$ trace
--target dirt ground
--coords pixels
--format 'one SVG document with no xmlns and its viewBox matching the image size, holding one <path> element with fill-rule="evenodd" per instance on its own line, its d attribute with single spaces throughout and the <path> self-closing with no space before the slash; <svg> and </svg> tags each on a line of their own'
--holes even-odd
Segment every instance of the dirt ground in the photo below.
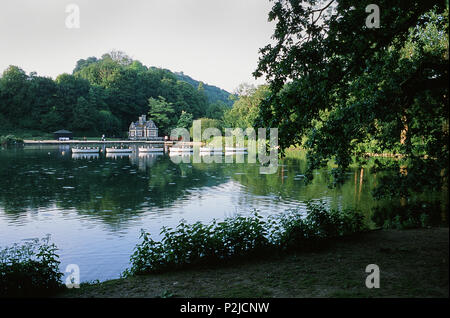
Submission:
<svg viewBox="0 0 450 318">
<path fill-rule="evenodd" d="M 171 297 L 246 298 L 297 298 L 336 297 L 340 298 L 355 297 L 430 297 L 436 298 L 449 297 L 449 228 L 432 228 L 430 229 L 398 230 L 379 230 L 359 235 L 355 237 L 336 240 L 320 251 L 289 255 L 281 258 L 255 261 L 229 264 L 213 268 L 200 268 L 162 274 L 136 277 L 108 281 L 98 284 L 82 284 L 80 289 L 64 291 L 59 297 L 156 297 L 167 298 Z M 368 274 L 365 270 L 368 264 L 377 264 L 380 270 L 380 288 L 368 289 L 365 284 Z"/>
</svg>

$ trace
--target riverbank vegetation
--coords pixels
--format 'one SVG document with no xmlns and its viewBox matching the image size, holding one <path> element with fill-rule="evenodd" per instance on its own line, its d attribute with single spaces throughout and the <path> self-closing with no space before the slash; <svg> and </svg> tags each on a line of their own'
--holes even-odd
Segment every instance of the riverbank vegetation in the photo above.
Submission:
<svg viewBox="0 0 450 318">
<path fill-rule="evenodd" d="M 265 220 L 257 214 L 248 217 L 240 216 L 228 218 L 221 222 L 215 221 L 210 224 L 203 224 L 199 222 L 192 224 L 181 223 L 174 229 L 164 227 L 161 232 L 162 241 L 154 241 L 149 233 L 143 231 L 141 236 L 142 242 L 136 247 L 131 259 L 131 268 L 124 272 L 125 276 L 154 273 L 183 268 L 195 265 L 208 264 L 217 264 L 224 261 L 242 258 L 246 259 L 281 253 L 294 250 L 310 250 L 326 241 L 334 238 L 358 233 L 364 231 L 363 217 L 359 212 L 350 210 L 340 211 L 327 209 L 323 203 L 316 203 L 308 202 L 306 212 L 298 210 L 271 217 Z"/>
<path fill-rule="evenodd" d="M 293 259 L 310 264 L 307 271 L 300 277 L 295 276 L 297 272 L 286 273 L 290 278 L 281 286 L 266 281 L 259 289 L 253 283 L 248 286 L 237 284 L 228 295 L 224 286 L 216 286 L 216 293 L 202 294 L 203 290 L 192 287 L 159 290 L 159 294 L 146 294 L 145 296 L 162 297 L 188 294 L 213 297 L 219 296 L 242 297 L 289 295 L 294 296 L 323 296 L 327 289 L 320 291 L 323 286 L 329 283 L 334 292 L 326 295 L 331 297 L 392 295 L 399 296 L 441 296 L 448 286 L 448 281 L 441 281 L 438 287 L 428 278 L 418 284 L 417 290 L 404 277 L 397 285 L 380 293 L 370 294 L 361 288 L 354 289 L 359 275 L 353 276 L 341 272 L 346 268 L 339 268 L 338 273 L 343 275 L 330 281 L 326 277 L 331 273 L 326 269 L 312 265 L 319 254 L 323 262 L 333 260 L 350 264 L 352 260 L 361 259 L 368 256 L 364 249 L 375 248 L 377 262 L 384 262 L 387 254 L 395 258 L 395 266 L 399 271 L 400 263 L 405 264 L 404 252 L 409 251 L 408 257 L 419 257 L 431 252 L 432 257 L 425 260 L 428 264 L 420 267 L 420 273 L 428 271 L 437 266 L 441 278 L 449 274 L 441 266 L 447 262 L 439 246 L 448 244 L 448 213 L 442 224 L 442 207 L 437 204 L 406 205 L 377 211 L 372 216 L 375 223 L 382 226 L 378 239 L 367 239 L 374 231 L 368 229 L 360 212 L 353 209 L 331 209 L 322 202 L 308 202 L 306 209 L 291 210 L 281 214 L 263 217 L 257 213 L 249 216 L 238 216 L 206 224 L 199 222 L 188 224 L 182 220 L 176 228 L 162 227 L 159 241 L 153 240 L 152 234 L 142 230 L 141 240 L 130 257 L 131 265 L 123 274 L 125 279 L 97 284 L 81 284 L 81 291 L 63 292 L 57 249 L 48 239 L 28 241 L 0 250 L 0 297 L 26 297 L 60 295 L 78 296 L 89 295 L 94 297 L 114 293 L 107 287 L 124 284 L 143 291 L 144 281 L 176 277 L 181 280 L 186 280 L 194 270 L 202 278 L 205 267 L 208 272 L 239 272 L 242 266 L 251 268 L 256 262 L 270 264 L 268 270 L 278 267 L 291 267 Z M 419 235 L 412 240 L 401 241 L 415 229 L 430 230 Z M 435 235 L 440 245 L 427 246 L 427 232 Z M 399 247 L 393 247 L 391 240 L 388 248 L 378 240 L 394 237 Z M 295 284 L 306 284 L 305 290 L 290 294 Z M 243 280 L 249 279 L 243 271 L 238 276 Z M 427 252 L 417 246 L 417 240 L 426 248 Z M 340 246 L 338 251 L 334 250 L 336 245 Z M 425 291 L 419 286 L 427 286 Z M 267 274 L 274 276 L 276 271 Z"/>
<path fill-rule="evenodd" d="M 13 135 L 9 135 L 3 136 L 0 135 L 0 146 L 5 146 L 18 145 L 23 144 L 23 139 L 19 137 Z"/>
</svg>

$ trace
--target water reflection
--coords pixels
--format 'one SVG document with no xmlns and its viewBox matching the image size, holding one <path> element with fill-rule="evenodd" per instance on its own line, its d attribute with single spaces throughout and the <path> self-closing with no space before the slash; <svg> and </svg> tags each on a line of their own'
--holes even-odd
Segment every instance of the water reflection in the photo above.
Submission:
<svg viewBox="0 0 450 318">
<path fill-rule="evenodd" d="M 63 210 L 75 210 L 78 214 L 91 216 L 117 228 L 129 219 L 148 211 L 148 207 L 156 207 L 162 209 L 169 206 L 175 201 L 183 199 L 189 189 L 199 188 L 216 185 L 225 181 L 220 169 L 212 179 L 207 172 L 214 168 L 204 170 L 184 165 L 177 165 L 162 154 L 110 154 L 102 155 L 84 154 L 70 155 L 67 149 L 53 148 L 43 150 L 39 148 L 35 148 L 2 152 L 0 158 L 1 169 L 0 174 L 0 211 L 16 219 L 22 215 L 26 223 L 27 211 L 54 207 Z"/>
<path fill-rule="evenodd" d="M 232 181 L 244 186 L 240 191 L 240 198 L 245 197 L 245 204 L 238 200 L 232 203 L 234 211 L 239 207 L 246 211 L 255 208 L 269 208 L 276 201 L 279 211 L 309 199 L 325 199 L 335 207 L 356 206 L 368 213 L 371 206 L 375 204 L 370 193 L 376 182 L 376 174 L 366 174 L 363 169 L 355 170 L 342 187 L 335 189 L 328 189 L 329 175 L 327 171 L 319 172 L 311 184 L 305 186 L 304 182 L 305 161 L 298 159 L 286 159 L 281 161 L 277 174 L 260 175 L 259 164 L 248 164 L 242 154 L 224 155 L 212 154 L 204 154 L 200 163 L 195 163 L 191 155 L 178 154 L 181 160 L 177 163 L 163 153 L 140 153 L 136 152 L 123 154 L 71 154 L 67 147 L 37 147 L 0 151 L 0 188 L 0 211 L 15 218 L 21 215 L 25 216 L 28 210 L 45 208 L 52 206 L 65 210 L 73 209 L 79 213 L 97 218 L 116 228 L 137 215 L 148 212 L 151 207 L 162 209 L 189 199 L 193 192 L 207 191 L 212 187 L 225 184 Z M 231 194 L 223 190 L 222 196 L 229 199 Z"/>
<path fill-rule="evenodd" d="M 138 166 L 139 170 L 143 172 L 145 172 L 146 171 L 156 163 L 157 163 L 159 158 L 163 158 L 161 157 L 165 154 L 161 152 L 162 153 L 156 152 L 158 153 L 139 153 L 138 157 L 134 156 L 130 157 L 132 165 Z"/>
<path fill-rule="evenodd" d="M 83 159 L 99 159 L 100 157 L 101 156 L 97 153 L 89 154 L 91 153 L 84 153 L 86 154 L 80 153 L 72 153 L 72 159 L 78 160 Z M 62 155 L 64 156 L 65 154 L 63 151 Z"/>
<path fill-rule="evenodd" d="M 259 163 L 248 163 L 248 157 L 243 154 L 202 156 L 200 163 L 195 162 L 193 155 L 170 157 L 165 153 L 140 153 L 136 150 L 130 154 L 105 154 L 104 144 L 99 154 L 71 154 L 69 146 L 35 146 L 0 150 L 0 246 L 32 237 L 43 237 L 49 232 L 59 248 L 63 266 L 68 263 L 77 263 L 83 270 L 83 280 L 115 278 L 128 266 L 129 257 L 139 238 L 140 229 L 144 228 L 157 236 L 162 226 L 174 226 L 183 218 L 190 222 L 200 221 L 207 222 L 241 213 L 249 213 L 257 209 L 264 215 L 283 212 L 291 208 L 304 208 L 304 201 L 322 199 L 334 208 L 356 207 L 363 211 L 368 220 L 372 209 L 376 204 L 370 193 L 377 181 L 377 175 L 362 169 L 356 169 L 350 172 L 346 181 L 340 188 L 328 188 L 330 175 L 328 170 L 318 171 L 311 184 L 305 185 L 304 178 L 307 163 L 301 158 L 288 158 L 281 160 L 277 172 L 273 174 L 261 174 Z"/>
</svg>

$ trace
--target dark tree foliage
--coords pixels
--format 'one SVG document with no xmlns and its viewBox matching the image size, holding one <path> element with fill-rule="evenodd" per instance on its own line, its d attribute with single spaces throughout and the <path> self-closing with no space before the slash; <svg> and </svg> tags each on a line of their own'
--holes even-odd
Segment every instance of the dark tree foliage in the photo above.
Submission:
<svg viewBox="0 0 450 318">
<path fill-rule="evenodd" d="M 207 90 L 201 90 L 191 85 L 192 78 L 185 76 L 189 83 L 168 70 L 152 67 L 148 68 L 140 62 L 133 60 L 123 52 L 114 51 L 103 55 L 100 59 L 93 57 L 82 59 L 77 62 L 72 74 L 61 74 L 55 79 L 37 76 L 34 72 L 28 75 L 17 66 L 11 66 L 0 76 L 0 134 L 32 130 L 49 133 L 61 129 L 70 129 L 78 136 L 97 136 L 101 134 L 118 137 L 123 136 L 130 123 L 137 120 L 138 116 L 149 113 L 149 99 L 163 98 L 171 107 L 165 114 L 171 118 L 169 126 L 163 127 L 165 131 L 175 128 L 184 110 L 195 118 L 206 117 L 213 109 L 216 116 L 220 112 L 210 106 L 224 99 L 225 92 L 207 84 Z M 206 91 L 220 92 L 220 94 L 206 96 Z"/>
<path fill-rule="evenodd" d="M 49 243 L 49 236 L 41 240 L 37 239 L 23 243 L 0 249 L 0 297 L 38 297 L 49 296 L 61 290 L 61 279 L 63 275 L 59 270 L 60 261 L 58 255 L 56 254 L 57 248 L 54 244 Z"/>
<path fill-rule="evenodd" d="M 187 111 L 197 117 L 201 116 L 206 113 L 209 105 L 206 96 L 187 83 L 178 80 L 176 76 L 169 71 L 156 68 L 147 68 L 138 61 L 134 61 L 121 52 L 112 52 L 102 56 L 102 59 L 85 64 L 73 75 L 87 80 L 92 84 L 103 88 L 107 94 L 106 102 L 112 114 L 121 120 L 121 130 L 125 131 L 131 121 L 136 120 L 138 114 L 146 114 L 149 110 L 148 98 L 156 99 L 162 96 L 172 107 L 175 112 L 168 111 L 167 115 L 172 116 L 172 122 L 177 122 L 183 110 Z M 172 128 L 164 126 L 164 130 Z"/>
<path fill-rule="evenodd" d="M 257 77 L 266 76 L 273 94 L 261 104 L 258 123 L 262 127 L 279 127 L 279 143 L 282 148 L 301 143 L 308 151 L 309 177 L 312 178 L 312 170 L 325 165 L 328 160 L 333 159 L 339 167 L 334 170 L 335 181 L 339 181 L 354 158 L 364 164 L 363 156 L 368 153 L 395 153 L 401 155 L 402 160 L 397 161 L 397 175 L 382 180 L 377 195 L 407 195 L 429 189 L 440 189 L 448 179 L 448 43 L 448 9 L 443 1 L 421 1 L 385 0 L 377 2 L 380 12 L 380 28 L 369 28 L 366 24 L 366 18 L 373 12 L 366 12 L 366 7 L 374 1 L 325 1 L 275 0 L 268 20 L 276 22 L 272 43 L 260 50 L 261 55 L 257 69 L 253 74 Z"/>
<path fill-rule="evenodd" d="M 229 97 L 233 95 L 226 91 L 215 86 L 209 85 L 195 80 L 190 77 L 182 72 L 177 72 L 175 74 L 179 80 L 186 82 L 193 86 L 193 87 L 198 88 L 201 83 L 204 90 L 204 92 L 210 103 L 220 102 L 230 107 L 233 105 L 233 100 Z"/>
</svg>

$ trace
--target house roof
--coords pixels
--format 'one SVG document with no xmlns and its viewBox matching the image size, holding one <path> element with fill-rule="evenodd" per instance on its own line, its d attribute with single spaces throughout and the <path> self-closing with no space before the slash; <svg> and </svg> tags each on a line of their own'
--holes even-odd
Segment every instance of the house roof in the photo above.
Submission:
<svg viewBox="0 0 450 318">
<path fill-rule="evenodd" d="M 151 120 L 147 120 L 142 124 L 141 125 L 139 121 L 135 122 L 133 122 L 130 124 L 130 128 L 136 128 L 141 129 L 145 127 L 146 128 L 150 128 L 157 129 L 157 127 L 153 121 Z"/>
</svg>

